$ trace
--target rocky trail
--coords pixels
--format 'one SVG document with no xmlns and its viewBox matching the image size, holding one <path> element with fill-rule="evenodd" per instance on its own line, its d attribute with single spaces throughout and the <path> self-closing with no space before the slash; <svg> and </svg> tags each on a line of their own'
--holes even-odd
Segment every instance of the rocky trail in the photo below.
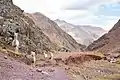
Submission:
<svg viewBox="0 0 120 80">
<path fill-rule="evenodd" d="M 63 70 L 58 67 L 53 67 L 51 68 L 51 67 L 35 68 L 32 67 L 27 65 L 22 62 L 18 62 L 18 61 L 13 59 L 13 58 L 10 57 L 5 55 L 6 54 L 0 53 L 0 80 L 69 80 L 64 71 L 65 70 Z M 50 69 L 53 69 L 55 71 L 50 71 Z"/>
<path fill-rule="evenodd" d="M 39 61 L 37 62 L 37 66 L 35 68 L 31 67 L 33 66 L 27 65 L 18 59 L 11 57 L 5 53 L 1 52 L 0 55 L 0 80 L 119 80 L 120 78 L 120 64 L 115 63 L 111 63 L 106 60 L 104 60 L 100 55 L 99 57 L 90 53 L 85 53 L 84 51 L 84 54 L 80 52 L 74 52 L 74 56 L 73 53 L 65 53 L 67 54 L 62 53 L 56 54 L 53 61 L 46 62 L 43 60 L 44 61 Z M 38 65 L 38 64 L 42 63 L 41 62 L 46 65 L 42 66 L 42 67 Z M 48 63 L 50 65 L 47 65 Z M 58 61 L 55 61 L 56 60 Z"/>
</svg>

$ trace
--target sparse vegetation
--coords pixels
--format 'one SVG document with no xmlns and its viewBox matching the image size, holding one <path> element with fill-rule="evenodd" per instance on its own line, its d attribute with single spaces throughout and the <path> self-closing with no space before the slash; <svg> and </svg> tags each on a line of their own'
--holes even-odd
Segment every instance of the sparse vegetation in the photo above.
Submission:
<svg viewBox="0 0 120 80">
<path fill-rule="evenodd" d="M 93 80 L 120 80 L 120 74 L 110 74 L 112 75 L 108 75 L 103 77 L 92 79 Z"/>
</svg>

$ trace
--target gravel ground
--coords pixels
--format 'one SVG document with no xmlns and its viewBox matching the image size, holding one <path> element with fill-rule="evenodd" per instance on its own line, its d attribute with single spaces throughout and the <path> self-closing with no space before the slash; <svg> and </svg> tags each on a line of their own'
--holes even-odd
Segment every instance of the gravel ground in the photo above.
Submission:
<svg viewBox="0 0 120 80">
<path fill-rule="evenodd" d="M 48 71 L 48 68 L 44 67 L 45 68 L 40 68 L 43 72 L 44 73 L 36 71 L 37 69 L 38 68 L 33 68 L 23 63 L 21 63 L 15 60 L 8 57 L 3 54 L 0 53 L 0 80 L 69 80 L 65 73 L 65 71 L 58 67 L 53 68 L 52 66 L 52 69 L 56 70 L 52 72 Z"/>
<path fill-rule="evenodd" d="M 16 60 L 11 57 L 7 56 L 4 54 L 0 53 L 0 80 L 119 80 L 120 78 L 120 64 L 112 63 L 109 62 L 104 60 L 92 60 L 83 59 L 81 63 L 78 61 L 78 63 L 73 63 L 73 62 L 68 64 L 60 63 L 58 63 L 58 65 L 51 64 L 47 63 L 43 61 L 42 63 L 45 64 L 49 64 L 48 66 L 41 67 L 37 66 L 36 68 L 31 67 L 20 61 Z M 66 55 L 69 56 L 65 58 L 65 55 L 61 54 L 60 57 L 64 56 L 64 59 L 66 59 L 70 56 L 69 55 L 71 56 L 71 54 Z M 80 60 L 82 59 L 75 59 L 71 61 L 77 60 Z M 108 79 L 103 79 L 101 78 L 105 77 Z M 89 58 L 85 56 L 84 56 L 84 58 Z M 115 76 L 110 76 L 110 75 L 114 75 Z M 78 58 L 78 56 L 77 54 L 77 58 Z M 82 57 L 79 57 L 79 58 L 83 57 L 80 55 Z M 86 61 L 84 62 L 83 60 L 84 60 Z M 74 58 L 76 57 L 75 55 Z"/>
</svg>

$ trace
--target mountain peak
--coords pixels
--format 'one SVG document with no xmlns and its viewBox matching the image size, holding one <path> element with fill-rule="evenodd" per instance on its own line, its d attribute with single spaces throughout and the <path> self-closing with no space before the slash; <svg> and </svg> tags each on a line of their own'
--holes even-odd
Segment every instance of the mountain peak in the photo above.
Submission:
<svg viewBox="0 0 120 80">
<path fill-rule="evenodd" d="M 56 22 L 67 23 L 65 20 L 55 19 L 57 20 L 53 20 Z"/>
<path fill-rule="evenodd" d="M 118 21 L 113 27 L 110 31 L 110 32 L 119 28 L 120 26 L 120 18 Z"/>
<path fill-rule="evenodd" d="M 32 14 L 37 15 L 44 15 L 40 13 L 40 12 L 36 12 Z"/>
</svg>

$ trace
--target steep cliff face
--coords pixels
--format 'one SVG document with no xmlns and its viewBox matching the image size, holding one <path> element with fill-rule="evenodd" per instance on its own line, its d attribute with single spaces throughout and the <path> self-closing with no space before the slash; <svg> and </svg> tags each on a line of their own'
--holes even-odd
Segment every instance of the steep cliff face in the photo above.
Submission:
<svg viewBox="0 0 120 80">
<path fill-rule="evenodd" d="M 119 52 L 120 50 L 120 19 L 109 32 L 104 35 L 96 41 L 92 43 L 92 44 L 88 46 L 87 50 L 91 50 L 90 51 L 96 50 L 102 52 Z"/>
<path fill-rule="evenodd" d="M 20 8 L 13 4 L 12 0 L 0 0 L 0 41 L 1 45 L 3 45 L 7 47 L 10 46 L 8 47 L 12 48 L 11 45 L 11 41 L 12 43 L 14 33 L 17 28 L 19 31 L 18 39 L 20 42 L 20 48 L 19 46 L 20 51 L 26 53 L 30 50 L 37 51 L 35 52 L 40 53 L 44 50 L 55 50 L 56 48 L 55 44 L 52 43 L 46 35 L 42 32 L 40 28 L 36 26 L 34 22 L 28 17 L 24 15 L 24 10 L 21 10 Z"/>
<path fill-rule="evenodd" d="M 34 19 L 32 20 L 36 23 L 37 27 L 38 25 L 39 27 L 43 32 L 44 34 L 48 36 L 50 40 L 58 46 L 59 46 L 59 50 L 61 51 L 65 49 L 69 51 L 77 51 L 81 49 L 82 49 L 83 46 L 79 44 L 68 34 L 64 31 L 53 21 L 48 18 L 42 14 L 38 12 L 31 14 L 26 14 L 32 19 Z"/>
</svg>

